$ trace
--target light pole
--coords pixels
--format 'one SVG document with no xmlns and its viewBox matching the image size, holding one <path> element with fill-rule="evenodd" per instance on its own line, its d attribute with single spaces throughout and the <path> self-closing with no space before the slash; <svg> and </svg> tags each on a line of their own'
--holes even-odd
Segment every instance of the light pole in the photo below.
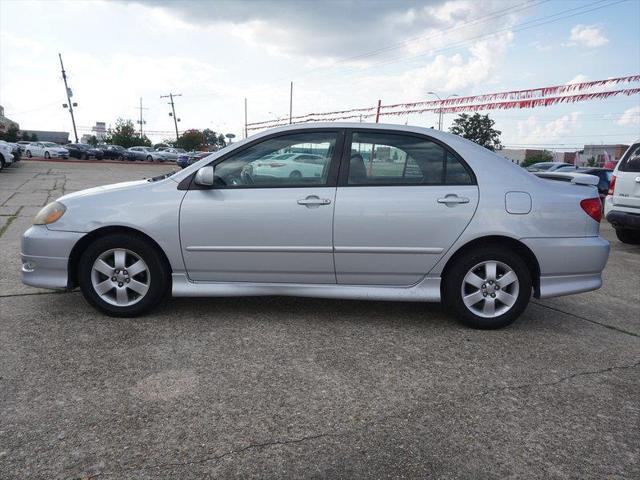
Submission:
<svg viewBox="0 0 640 480">
<path fill-rule="evenodd" d="M 443 109 L 442 102 L 442 98 L 436 93 L 432 91 L 426 93 L 437 97 L 440 102 L 440 106 L 438 110 L 438 129 L 442 131 L 442 124 L 443 116 L 442 107 Z M 445 100 L 453 97 L 457 97 L 460 95 L 456 94 L 452 94 L 445 98 Z"/>
</svg>

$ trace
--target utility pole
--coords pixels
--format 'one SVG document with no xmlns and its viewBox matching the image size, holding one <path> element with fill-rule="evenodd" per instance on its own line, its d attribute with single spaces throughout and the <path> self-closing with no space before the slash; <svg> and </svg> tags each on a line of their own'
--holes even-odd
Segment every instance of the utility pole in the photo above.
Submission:
<svg viewBox="0 0 640 480">
<path fill-rule="evenodd" d="M 74 133 L 75 141 L 77 143 L 79 143 L 74 115 L 73 107 L 78 105 L 71 102 L 72 92 L 70 88 L 68 87 L 66 73 L 64 69 L 62 58 L 59 52 L 59 56 L 61 67 L 62 75 L 64 82 L 66 94 L 68 101 L 68 108 L 71 116 Z M 67 104 L 63 104 L 63 108 L 67 108 Z"/>
<path fill-rule="evenodd" d="M 171 105 L 172 111 L 173 112 L 168 115 L 173 116 L 176 136 L 176 141 L 178 141 L 179 137 L 177 122 L 181 120 L 180 119 L 176 117 L 175 111 L 175 107 L 173 98 L 176 97 L 182 96 L 182 94 L 176 94 L 170 93 L 167 95 L 162 96 L 159 98 L 170 98 L 170 102 L 167 103 Z"/>
<path fill-rule="evenodd" d="M 289 124 L 293 123 L 292 122 L 292 105 L 293 87 L 293 83 L 291 80 L 290 85 L 290 99 L 289 118 Z"/>
<path fill-rule="evenodd" d="M 244 124 L 245 122 L 244 129 L 244 138 L 246 139 L 248 136 L 248 128 L 247 121 L 248 123 L 247 114 L 247 99 L 245 96 L 244 101 Z"/>
<path fill-rule="evenodd" d="M 375 123 L 379 123 L 380 112 L 381 108 L 381 100 L 379 99 L 378 101 L 377 108 L 376 112 Z"/>
<path fill-rule="evenodd" d="M 148 110 L 148 108 L 143 108 L 142 97 L 140 97 L 139 113 L 140 117 L 138 122 L 140 125 L 140 137 L 142 140 L 143 136 L 143 126 L 145 122 L 143 119 L 143 110 Z"/>
</svg>

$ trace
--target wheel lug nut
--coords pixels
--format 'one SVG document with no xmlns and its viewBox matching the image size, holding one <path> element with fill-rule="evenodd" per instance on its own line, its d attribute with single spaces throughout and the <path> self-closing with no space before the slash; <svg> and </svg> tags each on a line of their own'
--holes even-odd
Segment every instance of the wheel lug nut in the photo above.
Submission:
<svg viewBox="0 0 640 480">
<path fill-rule="evenodd" d="M 494 294 L 496 293 L 492 293 L 491 296 L 493 298 L 495 298 L 496 295 Z"/>
<path fill-rule="evenodd" d="M 485 291 L 483 294 L 483 297 L 486 297 L 487 295 L 487 294 Z"/>
<path fill-rule="evenodd" d="M 126 270 L 123 270 L 123 274 L 126 275 L 128 274 Z"/>
<path fill-rule="evenodd" d="M 122 287 L 123 285 L 122 281 L 121 283 L 120 281 L 118 284 L 119 287 Z"/>
<path fill-rule="evenodd" d="M 117 280 L 115 276 L 110 279 L 115 282 Z"/>
<path fill-rule="evenodd" d="M 128 278 L 124 280 L 126 281 L 124 282 L 129 283 L 130 281 L 130 279 Z"/>
</svg>

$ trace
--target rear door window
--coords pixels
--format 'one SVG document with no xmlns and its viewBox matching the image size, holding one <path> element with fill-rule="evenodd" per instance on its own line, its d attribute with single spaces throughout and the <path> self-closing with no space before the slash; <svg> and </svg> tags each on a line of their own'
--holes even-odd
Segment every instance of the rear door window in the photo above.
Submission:
<svg viewBox="0 0 640 480">
<path fill-rule="evenodd" d="M 618 170 L 624 172 L 640 172 L 640 143 L 638 143 L 629 148 L 621 160 Z"/>
</svg>

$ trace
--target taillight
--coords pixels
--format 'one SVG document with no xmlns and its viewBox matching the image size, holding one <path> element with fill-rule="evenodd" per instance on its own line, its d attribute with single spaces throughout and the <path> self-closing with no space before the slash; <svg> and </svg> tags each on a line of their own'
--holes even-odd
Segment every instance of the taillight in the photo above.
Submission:
<svg viewBox="0 0 640 480">
<path fill-rule="evenodd" d="M 600 198 L 588 198 L 590 199 L 585 199 L 580 202 L 581 208 L 592 218 L 596 221 L 600 223 L 602 216 L 602 204 Z"/>
<path fill-rule="evenodd" d="M 616 175 L 612 175 L 610 182 L 609 187 L 607 194 L 608 195 L 614 195 L 616 179 Z"/>
</svg>

